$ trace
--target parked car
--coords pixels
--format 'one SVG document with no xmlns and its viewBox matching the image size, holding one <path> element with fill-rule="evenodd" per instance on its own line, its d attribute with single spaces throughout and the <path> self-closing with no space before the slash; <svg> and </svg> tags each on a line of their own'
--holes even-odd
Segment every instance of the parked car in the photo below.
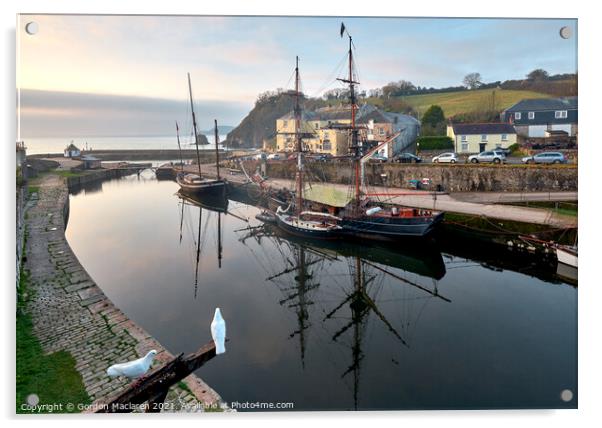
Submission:
<svg viewBox="0 0 602 428">
<path fill-rule="evenodd" d="M 554 164 L 567 163 L 567 159 L 562 153 L 558 152 L 543 152 L 533 155 L 534 156 L 529 156 L 522 158 L 523 163 L 530 164 Z"/>
<path fill-rule="evenodd" d="M 277 153 L 274 153 L 267 156 L 267 160 L 280 160 L 284 158 L 279 154 Z"/>
<path fill-rule="evenodd" d="M 506 156 L 509 156 L 511 154 L 511 150 L 508 148 L 498 148 L 494 150 L 502 153 Z"/>
<path fill-rule="evenodd" d="M 458 156 L 454 153 L 448 152 L 450 153 L 443 153 L 439 155 L 432 158 L 432 162 L 435 163 L 457 163 L 458 161 Z"/>
<path fill-rule="evenodd" d="M 312 156 L 312 160 L 323 162 L 325 162 L 333 158 L 331 154 L 318 154 L 314 156 Z"/>
<path fill-rule="evenodd" d="M 409 153 L 402 153 L 402 154 L 395 156 L 392 160 L 393 162 L 404 163 L 418 163 L 423 162 L 421 158 L 413 154 Z"/>
<path fill-rule="evenodd" d="M 495 150 L 491 151 L 485 151 L 480 153 L 476 155 L 469 156 L 468 162 L 475 163 L 497 163 L 497 164 L 506 162 L 506 155 L 502 151 Z"/>
<path fill-rule="evenodd" d="M 370 162 L 383 163 L 387 161 L 387 158 L 381 155 L 377 154 L 376 154 L 369 158 L 369 160 Z"/>
</svg>

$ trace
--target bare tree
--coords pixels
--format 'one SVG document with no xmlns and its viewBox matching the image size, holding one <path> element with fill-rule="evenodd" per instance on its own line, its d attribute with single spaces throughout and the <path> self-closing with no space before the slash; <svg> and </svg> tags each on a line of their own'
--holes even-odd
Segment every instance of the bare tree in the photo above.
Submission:
<svg viewBox="0 0 602 428">
<path fill-rule="evenodd" d="M 465 76 L 463 80 L 463 85 L 470 89 L 476 89 L 480 86 L 482 85 L 482 78 L 480 74 L 481 73 L 475 72 L 474 73 L 470 73 Z"/>
</svg>

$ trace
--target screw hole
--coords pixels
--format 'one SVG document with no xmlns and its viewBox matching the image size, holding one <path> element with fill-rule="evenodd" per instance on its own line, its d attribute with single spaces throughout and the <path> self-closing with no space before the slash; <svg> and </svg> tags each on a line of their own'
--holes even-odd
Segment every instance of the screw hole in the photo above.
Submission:
<svg viewBox="0 0 602 428">
<path fill-rule="evenodd" d="M 25 27 L 25 31 L 30 35 L 35 35 L 38 31 L 38 24 L 35 22 L 28 22 Z"/>
<path fill-rule="evenodd" d="M 571 28 L 567 26 L 563 26 L 560 30 L 559 33 L 562 39 L 569 39 L 571 36 Z"/>
<path fill-rule="evenodd" d="M 572 401 L 573 397 L 573 393 L 570 389 L 566 389 L 561 392 L 561 397 L 562 401 L 567 402 L 568 402 Z"/>
</svg>

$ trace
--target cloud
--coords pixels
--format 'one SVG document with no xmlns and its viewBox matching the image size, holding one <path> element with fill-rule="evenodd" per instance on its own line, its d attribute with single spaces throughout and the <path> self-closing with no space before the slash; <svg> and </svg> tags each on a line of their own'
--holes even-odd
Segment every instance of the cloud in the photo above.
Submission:
<svg viewBox="0 0 602 428">
<path fill-rule="evenodd" d="M 20 91 L 20 135 L 25 138 L 38 137 L 111 136 L 135 136 L 170 135 L 175 133 L 175 122 L 177 119 L 184 134 L 192 130 L 188 102 L 184 100 L 174 100 L 157 98 L 66 92 L 25 89 Z M 223 125 L 237 125 L 251 107 L 244 103 L 199 100 L 195 102 L 195 110 L 200 130 L 210 128 L 215 118 Z"/>
<path fill-rule="evenodd" d="M 39 92 L 24 93 L 22 116 L 24 132 L 42 134 L 49 132 L 71 135 L 75 130 L 115 135 L 120 132 L 169 133 L 173 119 L 186 117 L 185 103 L 188 96 L 186 72 L 191 74 L 195 99 L 204 100 L 199 106 L 199 118 L 222 116 L 225 124 L 236 125 L 249 109 L 260 92 L 292 86 L 291 76 L 295 56 L 299 55 L 304 90 L 313 97 L 342 84 L 334 79 L 343 73 L 347 42 L 337 34 L 342 19 L 353 36 L 362 87 L 368 90 L 403 78 L 417 85 L 438 87 L 459 85 L 467 72 L 480 72 L 485 81 L 521 78 L 534 68 L 544 68 L 551 73 L 576 72 L 577 22 L 570 19 L 489 19 L 282 17 L 21 15 L 18 26 L 18 87 Z M 569 41 L 559 38 L 558 31 L 561 25 L 571 25 L 575 37 Z M 25 35 L 24 24 L 32 20 L 39 23 L 39 33 L 34 36 Z"/>
</svg>

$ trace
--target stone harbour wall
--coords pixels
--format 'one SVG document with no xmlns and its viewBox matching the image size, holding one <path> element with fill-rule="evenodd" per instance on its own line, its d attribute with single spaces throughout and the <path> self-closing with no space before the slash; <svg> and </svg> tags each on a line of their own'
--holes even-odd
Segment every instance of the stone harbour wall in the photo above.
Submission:
<svg viewBox="0 0 602 428">
<path fill-rule="evenodd" d="M 367 182 L 372 185 L 408 188 L 410 180 L 430 179 L 432 188 L 439 186 L 442 191 L 451 192 L 490 191 L 501 192 L 576 191 L 578 187 L 578 169 L 572 165 L 548 166 L 514 165 L 451 165 L 376 163 L 365 163 L 365 175 Z M 352 168 L 349 162 L 312 162 L 306 164 L 306 170 L 310 177 L 316 181 L 331 182 L 342 184 L 350 184 L 353 178 Z M 268 162 L 267 173 L 268 177 L 295 179 L 295 162 Z"/>
</svg>

